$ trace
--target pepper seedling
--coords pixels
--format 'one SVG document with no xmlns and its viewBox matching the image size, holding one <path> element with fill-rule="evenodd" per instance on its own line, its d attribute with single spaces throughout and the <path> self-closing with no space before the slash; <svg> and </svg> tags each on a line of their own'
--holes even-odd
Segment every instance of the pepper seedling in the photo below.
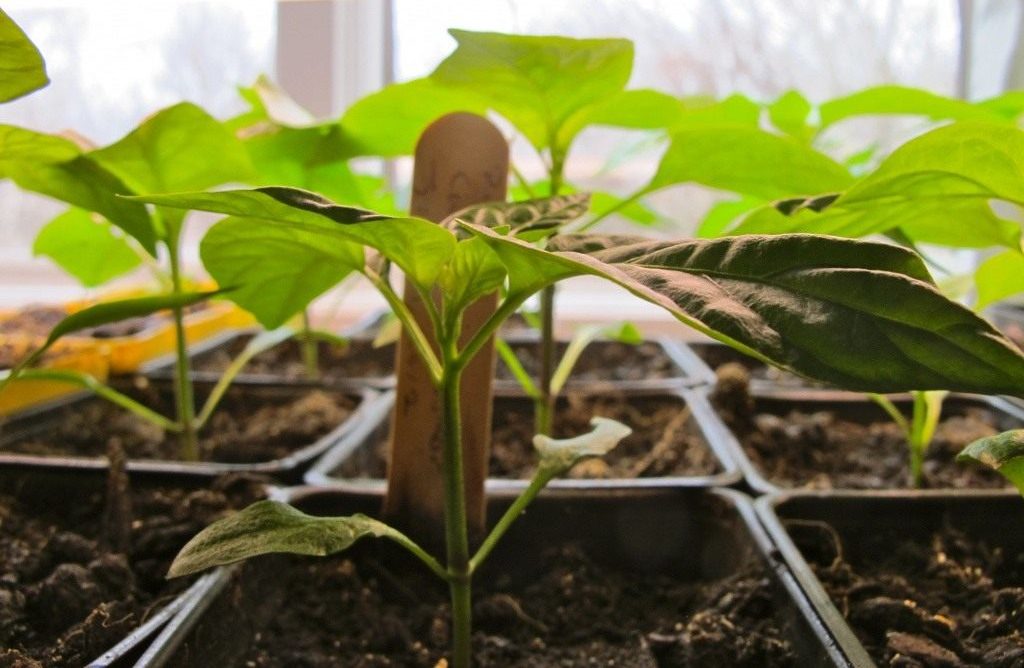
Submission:
<svg viewBox="0 0 1024 668">
<path fill-rule="evenodd" d="M 503 323 L 532 295 L 558 281 L 585 275 L 601 277 L 666 310 L 683 323 L 766 362 L 834 384 L 862 391 L 893 392 L 922 387 L 1024 395 L 1024 356 L 983 319 L 939 293 L 919 256 L 905 249 L 885 244 L 811 235 L 750 236 L 708 240 L 655 240 L 629 236 L 559 235 L 547 249 L 517 238 L 505 227 L 493 229 L 458 221 L 446 228 L 418 218 L 392 218 L 343 207 L 312 193 L 283 188 L 145 196 L 143 202 L 227 214 L 217 225 L 272 226 L 296 232 L 297 244 L 339 247 L 338 255 L 380 291 L 401 321 L 442 401 L 446 560 L 442 563 L 387 525 L 364 518 L 316 518 L 267 502 L 211 525 L 184 548 L 171 572 L 180 575 L 270 551 L 324 554 L 345 548 L 363 536 L 387 536 L 408 548 L 449 586 L 452 603 L 452 665 L 461 668 L 470 665 L 471 580 L 488 551 L 470 556 L 461 465 L 460 381 L 463 370 Z M 433 348 L 411 312 L 380 271 L 382 257 L 401 270 L 432 313 L 431 324 L 438 348 Z M 547 463 L 482 545 L 490 550 L 519 513 L 569 458 L 559 457 L 560 465 Z M 462 313 L 472 302 L 505 286 L 494 314 L 465 342 L 460 341 Z M 625 431 L 607 426 L 593 436 L 609 441 Z M 428 298 L 439 287 L 440 303 Z"/>
</svg>

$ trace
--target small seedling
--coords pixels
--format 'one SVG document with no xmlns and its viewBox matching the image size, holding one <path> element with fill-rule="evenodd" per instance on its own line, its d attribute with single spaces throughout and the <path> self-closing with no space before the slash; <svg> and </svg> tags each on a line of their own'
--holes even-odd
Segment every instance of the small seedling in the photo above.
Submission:
<svg viewBox="0 0 1024 668">
<path fill-rule="evenodd" d="M 911 391 L 913 405 L 909 421 L 889 397 L 875 393 L 868 393 L 869 398 L 881 407 L 903 431 L 908 445 L 909 463 L 909 476 L 908 481 L 911 487 L 919 488 L 923 482 L 923 463 L 939 422 L 944 400 L 948 392 L 940 390 L 931 391 Z"/>
<path fill-rule="evenodd" d="M 667 310 L 682 322 L 763 361 L 834 384 L 864 391 L 893 392 L 922 387 L 1024 394 L 1024 357 L 983 319 L 939 294 L 919 256 L 891 245 L 809 235 L 752 236 L 710 240 L 666 241 L 624 236 L 560 235 L 545 249 L 511 235 L 506 226 L 494 229 L 457 220 L 444 227 L 417 218 L 390 218 L 339 206 L 314 194 L 285 188 L 147 196 L 144 200 L 161 206 L 191 208 L 229 215 L 215 226 L 274 227 L 299 233 L 304 242 L 319 248 L 331 247 L 384 295 L 416 348 L 442 401 L 446 560 L 442 563 L 388 525 L 365 517 L 315 518 L 267 501 L 208 527 L 187 545 L 171 569 L 175 576 L 269 552 L 325 554 L 344 549 L 363 536 L 387 537 L 403 545 L 449 585 L 452 604 L 452 665 L 461 668 L 470 665 L 470 596 L 472 576 L 511 523 L 547 482 L 578 458 L 604 452 L 627 431 L 620 426 L 601 422 L 590 436 L 561 442 L 538 436 L 542 460 L 538 474 L 472 556 L 469 549 L 462 467 L 460 384 L 463 369 L 495 332 L 528 298 L 553 283 L 580 275 L 600 276 Z M 381 270 L 380 258 L 401 269 L 430 312 L 436 350 Z M 504 288 L 495 313 L 468 340 L 460 341 L 462 313 L 470 304 L 500 288 Z M 440 294 L 437 304 L 429 296 L 436 286 Z"/>
</svg>

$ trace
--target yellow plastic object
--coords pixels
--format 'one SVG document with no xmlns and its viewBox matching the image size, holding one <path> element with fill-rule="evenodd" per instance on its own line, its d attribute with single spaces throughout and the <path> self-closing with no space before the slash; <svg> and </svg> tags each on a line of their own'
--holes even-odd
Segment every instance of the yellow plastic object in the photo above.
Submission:
<svg viewBox="0 0 1024 668">
<path fill-rule="evenodd" d="M 107 356 L 102 342 L 85 339 L 59 342 L 51 351 L 46 354 L 41 366 L 45 368 L 72 370 L 89 374 L 101 382 L 106 381 L 109 371 Z M 49 380 L 14 379 L 0 394 L 0 415 L 7 415 L 46 401 L 50 401 L 82 390 L 81 386 L 75 384 Z M 27 351 L 41 345 L 41 340 L 36 337 L 8 335 L 3 338 L 6 345 L 22 346 Z"/>
</svg>

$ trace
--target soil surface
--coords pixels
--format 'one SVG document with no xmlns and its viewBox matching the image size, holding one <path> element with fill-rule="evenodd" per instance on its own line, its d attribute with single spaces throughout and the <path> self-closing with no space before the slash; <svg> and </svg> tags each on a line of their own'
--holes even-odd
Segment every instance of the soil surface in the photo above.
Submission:
<svg viewBox="0 0 1024 668">
<path fill-rule="evenodd" d="M 596 396 L 571 394 L 559 401 L 555 418 L 555 437 L 563 438 L 591 432 L 590 419 L 595 416 L 612 418 L 630 427 L 634 431 L 606 456 L 583 461 L 570 470 L 566 477 L 590 479 L 712 475 L 720 470 L 718 461 L 703 439 L 684 401 L 672 396 L 637 396 L 630 398 L 615 394 Z M 535 470 L 536 455 L 532 442 L 534 431 L 532 404 L 529 400 L 497 398 L 494 406 L 489 475 L 500 478 L 530 478 Z M 334 474 L 346 478 L 382 478 L 386 476 L 387 441 L 379 439 L 344 463 Z"/>
<path fill-rule="evenodd" d="M 395 346 L 391 345 L 375 348 L 370 339 L 351 339 L 347 346 L 339 346 L 326 342 L 318 342 L 319 380 L 334 381 L 352 378 L 383 378 L 393 373 L 394 367 Z M 289 340 L 254 357 L 243 369 L 242 374 L 258 376 L 269 376 L 291 380 L 308 380 L 298 341 Z M 221 373 L 244 348 L 251 336 L 235 337 L 226 345 L 199 355 L 193 359 L 193 367 L 196 371 Z"/>
<path fill-rule="evenodd" d="M 628 574 L 602 566 L 578 548 L 570 546 L 545 551 L 542 574 L 524 587 L 482 578 L 474 597 L 473 665 L 512 668 L 611 666 L 622 668 L 700 666 L 772 667 L 796 665 L 791 649 L 772 618 L 772 593 L 769 578 L 756 567 L 716 582 L 687 582 L 665 576 Z M 376 558 L 354 557 L 296 561 L 284 572 L 287 603 L 257 637 L 242 665 L 257 667 L 272 666 L 323 667 L 343 665 L 361 668 L 442 666 L 449 635 L 449 610 L 445 594 L 429 574 L 394 572 Z"/>
<path fill-rule="evenodd" d="M 595 342 L 585 349 L 573 370 L 572 379 L 586 381 L 632 381 L 679 377 L 682 373 L 656 343 L 646 342 L 635 346 L 616 342 Z M 357 338 L 350 341 L 346 348 L 321 341 L 319 347 L 320 374 L 322 379 L 330 381 L 352 378 L 383 378 L 394 373 L 394 344 L 375 349 L 371 339 Z M 288 341 L 255 357 L 244 369 L 245 374 L 281 377 L 291 380 L 307 378 L 297 341 Z M 222 372 L 243 349 L 251 337 L 238 337 L 225 346 L 197 356 L 193 367 L 200 372 Z M 538 373 L 539 364 L 537 344 L 533 342 L 513 342 L 509 344 L 528 373 L 534 376 Z M 496 368 L 496 378 L 513 381 L 514 376 L 499 357 Z M 565 351 L 567 343 L 558 344 L 556 363 Z"/>
<path fill-rule="evenodd" d="M 131 544 L 126 550 L 108 548 L 101 517 L 105 515 L 103 493 L 96 491 L 70 503 L 29 502 L 11 489 L 0 494 L 0 668 L 80 667 L 99 657 L 191 583 L 192 579 L 166 580 L 164 576 L 173 556 L 192 536 L 227 510 L 244 507 L 262 495 L 262 481 L 252 477 L 224 476 L 207 489 L 192 491 L 157 488 L 138 489 L 129 493 L 131 513 L 126 519 Z M 53 505 L 70 506 L 58 511 Z"/>
<path fill-rule="evenodd" d="M 593 381 L 633 381 L 681 377 L 682 373 L 656 342 L 645 342 L 633 345 L 612 341 L 596 341 L 586 347 L 573 368 L 570 380 Z M 511 342 L 510 345 L 526 371 L 534 378 L 539 372 L 539 348 L 537 342 Z M 512 374 L 499 357 L 495 376 L 500 379 L 513 379 Z M 561 341 L 557 346 L 555 360 L 556 366 L 569 345 Z"/>
<path fill-rule="evenodd" d="M 734 366 L 719 373 L 719 381 L 711 399 L 723 419 L 738 437 L 745 452 L 762 476 L 780 487 L 822 489 L 888 489 L 909 487 L 908 446 L 902 430 L 890 419 L 882 417 L 875 421 L 847 419 L 838 410 L 767 412 L 759 411 L 747 392 L 748 386 Z M 1005 478 L 986 468 L 957 463 L 954 458 L 967 445 L 977 439 L 1003 432 L 1005 418 L 988 408 L 959 404 L 947 398 L 944 413 L 923 464 L 923 488 L 1001 488 L 1007 486 Z"/>
<path fill-rule="evenodd" d="M 835 531 L 829 525 L 817 522 L 802 522 L 787 527 L 839 610 L 845 615 L 860 640 L 879 665 L 909 667 L 963 667 L 1010 668 L 1024 665 L 1024 557 L 970 539 L 949 527 L 934 534 L 927 544 L 900 541 L 901 536 L 868 532 L 858 537 L 858 552 L 866 550 L 875 557 L 848 562 Z"/>
<path fill-rule="evenodd" d="M 234 463 L 264 462 L 283 457 L 310 444 L 342 423 L 356 407 L 357 401 L 343 393 L 318 390 L 300 390 L 280 394 L 237 386 L 230 389 L 208 424 L 200 434 L 201 460 Z M 176 436 L 104 400 L 96 399 L 81 402 L 58 410 L 40 431 L 0 442 L 1 451 L 35 455 L 96 457 L 105 455 L 110 439 L 119 439 L 128 457 L 132 459 L 176 460 L 180 458 L 179 444 Z M 135 397 L 165 415 L 174 415 L 168 386 L 155 384 L 133 389 Z"/>
</svg>

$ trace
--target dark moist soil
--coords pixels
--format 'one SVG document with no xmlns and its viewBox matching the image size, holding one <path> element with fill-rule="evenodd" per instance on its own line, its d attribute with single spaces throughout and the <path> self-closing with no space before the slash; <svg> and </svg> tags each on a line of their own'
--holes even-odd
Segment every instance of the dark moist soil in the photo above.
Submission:
<svg viewBox="0 0 1024 668">
<path fill-rule="evenodd" d="M 346 347 L 320 341 L 318 347 L 320 380 L 333 381 L 354 378 L 383 378 L 393 373 L 395 349 L 394 344 L 375 349 L 371 339 L 351 339 Z M 289 340 L 254 357 L 243 369 L 242 374 L 298 380 L 308 379 L 300 348 L 299 341 Z M 227 345 L 194 357 L 193 367 L 197 372 L 223 372 L 251 339 L 250 335 L 232 339 Z"/>
<path fill-rule="evenodd" d="M 947 528 L 934 534 L 928 544 L 901 542 L 898 536 L 867 533 L 857 540 L 871 542 L 869 550 L 876 558 L 851 565 L 837 546 L 838 536 L 829 525 L 817 522 L 801 522 L 787 527 L 839 610 L 845 615 L 860 640 L 879 665 L 910 667 L 947 668 L 966 667 L 1007 668 L 1024 666 L 1024 556 L 971 540 L 955 529 Z"/>
<path fill-rule="evenodd" d="M 665 576 L 628 574 L 601 566 L 577 547 L 549 548 L 542 557 L 543 572 L 524 587 L 511 586 L 507 579 L 483 580 L 474 594 L 473 665 L 506 668 L 613 666 L 620 668 L 646 668 L 684 666 L 729 666 L 759 668 L 796 665 L 793 653 L 774 620 L 770 579 L 756 567 L 715 582 L 685 582 Z M 379 560 L 364 557 L 297 561 L 284 572 L 287 600 L 268 627 L 256 635 L 245 661 L 239 664 L 254 667 L 289 666 L 314 668 L 342 665 L 356 667 L 436 667 L 448 651 L 449 611 L 445 594 L 429 576 L 391 572 Z"/>
<path fill-rule="evenodd" d="M 21 495 L 0 492 L 0 668 L 79 667 L 99 657 L 190 584 L 191 579 L 166 580 L 164 576 L 173 556 L 192 536 L 229 509 L 242 508 L 261 496 L 263 481 L 252 477 L 224 476 L 207 489 L 192 491 L 176 489 L 148 489 L 131 492 L 130 547 L 126 552 L 104 548 L 102 518 L 104 514 L 103 494 L 98 491 L 70 505 L 71 512 L 56 511 L 48 504 L 26 503 Z"/>
<path fill-rule="evenodd" d="M 887 489 L 909 487 L 908 447 L 902 431 L 892 420 L 866 423 L 844 419 L 833 410 L 824 410 L 811 413 L 793 410 L 783 415 L 757 411 L 743 370 L 735 365 L 720 368 L 712 401 L 722 418 L 738 437 L 745 452 L 759 472 L 767 479 L 780 487 L 820 489 Z M 998 414 L 985 408 L 971 407 L 953 413 L 947 401 L 946 416 L 939 424 L 923 465 L 923 488 L 1001 489 L 1008 484 L 998 473 L 984 468 L 956 463 L 955 456 L 972 441 L 1001 432 Z"/>
<path fill-rule="evenodd" d="M 566 477 L 593 479 L 712 475 L 720 470 L 717 460 L 707 445 L 682 399 L 669 396 L 644 396 L 628 398 L 621 395 L 594 396 L 570 394 L 559 402 L 555 418 L 555 435 L 558 439 L 591 432 L 590 419 L 595 416 L 612 418 L 630 427 L 634 431 L 605 457 L 583 461 L 570 470 Z M 531 439 L 535 433 L 532 403 L 527 400 L 514 400 L 497 398 L 494 409 L 490 461 L 491 477 L 524 479 L 532 476 L 537 460 Z M 347 460 L 334 474 L 347 478 L 383 478 L 386 474 L 387 441 L 379 438 L 361 454 Z"/>
<path fill-rule="evenodd" d="M 611 341 L 596 341 L 586 347 L 572 370 L 571 380 L 592 381 L 636 381 L 652 379 L 662 379 L 679 377 L 681 372 L 659 345 L 653 342 L 645 342 L 633 345 Z M 539 372 L 540 350 L 536 342 L 513 342 L 509 344 L 526 371 L 534 378 Z M 513 379 L 512 374 L 499 357 L 495 376 L 500 379 Z M 555 359 L 557 365 L 568 345 L 564 341 L 557 344 Z"/>
<path fill-rule="evenodd" d="M 355 409 L 357 401 L 343 393 L 318 390 L 301 390 L 284 394 L 267 393 L 248 388 L 237 387 L 229 390 L 209 423 L 200 434 L 201 460 L 230 463 L 263 462 L 281 458 L 312 443 L 342 423 Z M 110 439 L 119 439 L 128 457 L 132 459 L 178 460 L 180 456 L 178 437 L 104 400 L 94 399 L 60 409 L 42 432 L 0 443 L 0 451 L 33 455 L 98 457 L 106 454 Z M 167 387 L 152 385 L 132 390 L 136 398 L 165 415 L 173 415 Z"/>
</svg>

